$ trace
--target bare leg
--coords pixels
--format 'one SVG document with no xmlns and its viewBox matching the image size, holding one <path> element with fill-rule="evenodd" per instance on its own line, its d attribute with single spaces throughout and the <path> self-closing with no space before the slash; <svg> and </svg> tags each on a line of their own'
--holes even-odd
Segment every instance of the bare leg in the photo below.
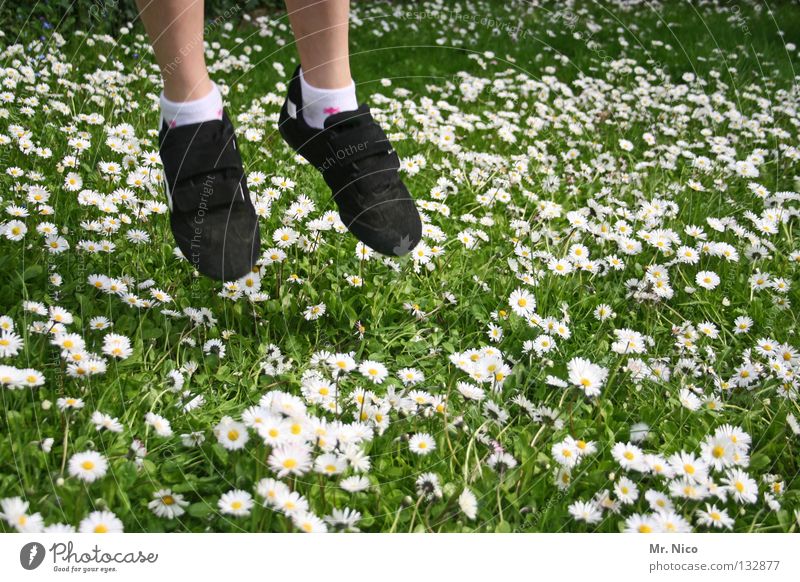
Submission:
<svg viewBox="0 0 800 582">
<path fill-rule="evenodd" d="M 149 37 L 164 81 L 164 96 L 171 101 L 184 102 L 201 98 L 211 92 L 212 86 L 205 63 L 203 42 L 204 24 L 204 0 L 136 0 L 140 15 Z"/>
<path fill-rule="evenodd" d="M 325 89 L 336 89 L 348 86 L 351 82 L 348 41 L 349 15 L 349 0 L 285 0 L 295 38 L 305 80 L 313 86 Z"/>
<path fill-rule="evenodd" d="M 408 253 L 420 241 L 422 233 L 421 218 L 408 191 L 398 173 L 399 161 L 387 138 L 367 107 L 359 106 L 354 83 L 350 74 L 348 40 L 349 0 L 285 0 L 302 65 L 290 81 L 287 99 L 281 111 L 279 127 L 285 141 L 322 173 L 329 184 L 342 221 L 357 238 L 369 247 L 383 254 L 397 256 Z M 337 170 L 330 173 L 331 151 L 335 153 Z"/>
</svg>

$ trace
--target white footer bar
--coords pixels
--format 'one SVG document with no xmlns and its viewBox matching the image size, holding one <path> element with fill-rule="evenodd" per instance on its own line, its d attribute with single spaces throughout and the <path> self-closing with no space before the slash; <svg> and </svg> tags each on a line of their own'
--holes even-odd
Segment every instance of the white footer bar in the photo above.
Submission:
<svg viewBox="0 0 800 582">
<path fill-rule="evenodd" d="M 255 574 L 261 579 L 323 580 L 330 582 L 342 581 L 411 579 L 427 580 L 443 574 L 445 580 L 472 581 L 570 579 L 629 581 L 656 580 L 800 580 L 800 538 L 792 534 L 705 534 L 681 535 L 587 534 L 409 534 L 399 535 L 377 534 L 310 535 L 300 534 L 181 534 L 35 535 L 9 534 L 0 536 L 0 568 L 4 580 L 74 580 L 87 578 L 118 581 L 171 580 L 170 576 L 199 576 L 196 580 L 248 580 L 244 576 Z"/>
</svg>

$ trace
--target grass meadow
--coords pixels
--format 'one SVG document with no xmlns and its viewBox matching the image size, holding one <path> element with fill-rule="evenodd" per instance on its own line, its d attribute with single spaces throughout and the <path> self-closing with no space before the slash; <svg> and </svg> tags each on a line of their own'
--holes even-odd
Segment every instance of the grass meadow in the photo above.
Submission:
<svg viewBox="0 0 800 582">
<path fill-rule="evenodd" d="M 360 100 L 368 102 L 400 153 L 403 176 L 424 215 L 424 242 L 401 259 L 378 256 L 346 233 L 321 177 L 281 142 L 276 123 L 296 54 L 285 14 L 231 14 L 206 26 L 207 62 L 235 123 L 261 227 L 263 250 L 257 273 L 222 285 L 199 277 L 177 250 L 171 236 L 156 134 L 160 77 L 140 22 L 108 35 L 35 19 L 0 36 L 0 518 L 0 531 L 164 532 L 211 531 L 528 532 L 797 531 L 800 518 L 797 296 L 800 196 L 800 93 L 798 87 L 800 8 L 789 2 L 525 2 L 427 0 L 352 4 L 352 66 Z"/>
</svg>

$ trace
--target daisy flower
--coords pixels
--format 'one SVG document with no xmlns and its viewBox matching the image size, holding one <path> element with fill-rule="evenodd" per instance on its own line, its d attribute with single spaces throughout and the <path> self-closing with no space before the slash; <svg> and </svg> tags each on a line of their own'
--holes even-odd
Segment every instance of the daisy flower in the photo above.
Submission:
<svg viewBox="0 0 800 582">
<path fill-rule="evenodd" d="M 70 410 L 78 410 L 86 406 L 82 399 L 78 398 L 70 397 L 64 397 L 57 399 L 56 403 L 59 409 L 63 411 Z"/>
<path fill-rule="evenodd" d="M 565 276 L 573 271 L 573 265 L 568 260 L 564 259 L 558 259 L 554 258 L 549 261 L 547 266 L 550 271 L 557 275 Z"/>
<path fill-rule="evenodd" d="M 573 358 L 568 364 L 568 376 L 570 383 L 583 389 L 585 393 L 588 397 L 599 395 L 602 387 L 608 375 L 608 370 L 589 361 L 583 358 Z"/>
<path fill-rule="evenodd" d="M 605 321 L 609 319 L 614 318 L 616 315 L 613 310 L 609 305 L 605 304 L 600 304 L 595 308 L 594 313 L 595 318 L 601 321 Z"/>
<path fill-rule="evenodd" d="M 708 290 L 712 290 L 718 286 L 720 282 L 719 276 L 715 273 L 711 271 L 701 271 L 696 274 L 695 280 L 698 286 Z"/>
<path fill-rule="evenodd" d="M 332 527 L 336 531 L 355 532 L 359 531 L 356 526 L 361 517 L 361 513 L 346 507 L 343 509 L 333 508 L 331 515 L 325 517 L 324 521 Z"/>
<path fill-rule="evenodd" d="M 748 474 L 741 470 L 737 469 L 731 469 L 726 474 L 722 481 L 737 502 L 749 504 L 756 503 L 758 496 L 758 490 L 757 483 Z"/>
<path fill-rule="evenodd" d="M 440 484 L 438 475 L 428 472 L 420 475 L 415 482 L 417 494 L 424 499 L 429 500 L 438 499 L 442 497 L 442 490 Z"/>
<path fill-rule="evenodd" d="M 297 443 L 289 443 L 278 446 L 273 450 L 268 459 L 268 463 L 270 467 L 277 475 L 280 478 L 290 474 L 295 475 L 301 475 L 309 471 L 311 467 L 311 461 L 310 452 L 307 446 Z"/>
<path fill-rule="evenodd" d="M 673 511 L 659 511 L 654 514 L 653 518 L 656 525 L 656 531 L 660 533 L 689 533 L 692 531 L 691 524 L 684 518 Z"/>
<path fill-rule="evenodd" d="M 727 510 L 718 508 L 716 505 L 706 504 L 704 510 L 699 509 L 697 510 L 698 522 L 699 524 L 717 529 L 722 529 L 733 530 L 734 520 L 728 515 Z"/>
<path fill-rule="evenodd" d="M 436 442 L 430 434 L 426 433 L 416 433 L 409 438 L 409 447 L 412 452 L 422 456 L 426 455 L 436 449 Z"/>
<path fill-rule="evenodd" d="M 540 356 L 549 352 L 556 348 L 556 343 L 554 338 L 546 334 L 542 334 L 537 337 L 532 343 L 532 349 Z"/>
<path fill-rule="evenodd" d="M 527 318 L 534 313 L 536 305 L 536 301 L 533 295 L 529 292 L 519 288 L 512 292 L 509 298 L 509 303 L 512 310 L 519 316 Z"/>
<path fill-rule="evenodd" d="M 94 330 L 102 330 L 107 329 L 111 327 L 111 323 L 109 319 L 103 316 L 97 316 L 90 319 L 89 323 L 89 327 Z"/>
<path fill-rule="evenodd" d="M 380 384 L 388 377 L 388 370 L 383 364 L 370 360 L 365 360 L 359 365 L 358 369 L 361 374 L 375 384 Z"/>
<path fill-rule="evenodd" d="M 628 468 L 640 471 L 644 470 L 644 455 L 641 449 L 637 446 L 630 443 L 623 443 L 619 442 L 614 445 L 611 452 L 613 457 L 624 470 Z"/>
<path fill-rule="evenodd" d="M 602 518 L 602 511 L 595 502 L 591 501 L 587 502 L 581 501 L 577 501 L 568 506 L 568 511 L 573 518 L 579 521 L 583 521 L 590 524 L 598 523 Z"/>
<path fill-rule="evenodd" d="M 337 455 L 332 453 L 327 453 L 317 457 L 314 462 L 314 470 L 318 473 L 328 475 L 336 475 L 345 471 L 347 467 L 346 461 Z"/>
<path fill-rule="evenodd" d="M 735 459 L 736 447 L 730 439 L 723 437 L 714 435 L 710 435 L 705 438 L 701 445 L 701 454 L 703 459 L 714 469 L 719 471 L 733 464 Z"/>
<path fill-rule="evenodd" d="M 571 468 L 575 466 L 579 459 L 579 453 L 573 442 L 563 441 L 553 445 L 551 449 L 551 453 L 554 458 L 560 465 Z"/>
<path fill-rule="evenodd" d="M 686 408 L 692 411 L 696 411 L 702 406 L 702 402 L 698 396 L 688 388 L 682 388 L 679 392 L 679 400 L 682 405 Z"/>
<path fill-rule="evenodd" d="M 503 328 L 493 323 L 489 323 L 488 326 L 487 334 L 490 340 L 494 342 L 501 342 L 504 333 Z"/>
<path fill-rule="evenodd" d="M 585 456 L 593 454 L 597 451 L 597 444 L 593 441 L 587 441 L 580 439 L 574 439 L 570 436 L 565 439 L 566 442 L 573 444 L 579 456 Z"/>
<path fill-rule="evenodd" d="M 459 507 L 466 517 L 471 520 L 475 519 L 477 515 L 478 503 L 476 496 L 469 488 L 465 488 L 458 498 Z"/>
<path fill-rule="evenodd" d="M 133 352 L 129 338 L 120 334 L 109 333 L 104 337 L 104 341 L 102 351 L 105 354 L 120 359 L 127 359 Z"/>
<path fill-rule="evenodd" d="M 619 501 L 623 504 L 633 504 L 638 499 L 639 495 L 638 488 L 635 483 L 626 477 L 620 477 L 614 487 L 614 491 Z"/>
<path fill-rule="evenodd" d="M 641 514 L 634 514 L 626 519 L 624 526 L 624 533 L 653 533 L 657 531 L 657 525 L 652 516 Z"/>
<path fill-rule="evenodd" d="M 292 516 L 294 513 L 307 511 L 309 506 L 308 500 L 296 491 L 291 491 L 288 487 L 277 493 L 277 496 L 274 501 L 274 507 L 278 510 L 282 511 L 285 515 Z"/>
<path fill-rule="evenodd" d="M 704 483 L 708 476 L 708 466 L 703 460 L 694 456 L 693 454 L 682 451 L 669 456 L 668 461 L 675 474 L 698 483 Z"/>
<path fill-rule="evenodd" d="M 662 493 L 651 489 L 651 490 L 646 491 L 644 496 L 652 510 L 656 512 L 663 511 L 670 511 L 674 508 L 672 502 L 669 497 Z"/>
<path fill-rule="evenodd" d="M 414 368 L 403 368 L 398 371 L 397 376 L 405 386 L 413 386 L 425 380 L 424 374 L 420 371 Z"/>
<path fill-rule="evenodd" d="M 123 426 L 117 419 L 99 411 L 95 411 L 92 415 L 91 420 L 97 431 L 106 430 L 116 433 L 119 433 L 123 431 Z"/>
<path fill-rule="evenodd" d="M 158 436 L 169 437 L 173 434 L 170 423 L 166 418 L 157 414 L 150 412 L 148 412 L 145 417 L 145 423 L 153 428 Z"/>
<path fill-rule="evenodd" d="M 221 360 L 225 358 L 226 352 L 226 348 L 224 344 L 221 339 L 216 338 L 207 340 L 202 347 L 204 354 L 208 355 L 215 354 Z"/>
<path fill-rule="evenodd" d="M 42 531 L 44 533 L 67 534 L 76 533 L 76 529 L 73 525 L 61 523 L 56 523 L 44 527 Z"/>
<path fill-rule="evenodd" d="M 277 507 L 277 500 L 289 494 L 290 490 L 289 487 L 282 482 L 272 478 L 263 478 L 256 485 L 256 493 L 264 499 L 264 505 L 270 507 Z"/>
<path fill-rule="evenodd" d="M 222 418 L 220 422 L 215 426 L 214 431 L 219 443 L 227 450 L 238 450 L 243 448 L 249 440 L 249 435 L 245 425 L 226 416 Z"/>
<path fill-rule="evenodd" d="M 326 310 L 326 307 L 324 303 L 309 306 L 304 310 L 303 315 L 306 320 L 311 321 L 316 320 L 323 316 Z"/>
<path fill-rule="evenodd" d="M 222 495 L 218 502 L 218 507 L 221 513 L 235 516 L 236 517 L 245 517 L 249 515 L 254 503 L 251 494 L 242 490 L 234 489 Z"/>
<path fill-rule="evenodd" d="M 42 516 L 38 513 L 28 514 L 29 503 L 17 497 L 3 499 L 0 503 L 1 508 L 0 517 L 19 532 L 24 533 L 39 533 L 43 531 L 44 525 Z"/>
<path fill-rule="evenodd" d="M 650 426 L 645 423 L 642 422 L 633 424 L 630 428 L 630 442 L 641 442 L 647 439 L 649 432 Z"/>
<path fill-rule="evenodd" d="M 331 356 L 327 359 L 327 363 L 330 367 L 334 374 L 340 374 L 349 372 L 356 368 L 357 365 L 353 357 L 349 354 L 338 353 Z"/>
<path fill-rule="evenodd" d="M 122 533 L 124 530 L 122 522 L 113 512 L 104 510 L 91 512 L 88 516 L 81 521 L 78 527 L 78 533 Z"/>
<path fill-rule="evenodd" d="M 174 493 L 169 489 L 162 489 L 153 493 L 153 499 L 148 504 L 148 508 L 156 515 L 163 518 L 170 519 L 181 516 L 185 513 L 184 507 L 188 505 L 181 494 Z"/>
<path fill-rule="evenodd" d="M 339 486 L 345 491 L 351 493 L 355 493 L 368 490 L 370 486 L 370 481 L 366 476 L 355 475 L 354 476 L 348 477 L 339 482 Z"/>
<path fill-rule="evenodd" d="M 70 459 L 68 465 L 68 470 L 70 475 L 76 477 L 85 482 L 91 483 L 101 478 L 106 474 L 108 467 L 108 462 L 104 456 L 94 451 L 87 451 L 74 454 Z"/>
<path fill-rule="evenodd" d="M 509 470 L 514 468 L 517 464 L 517 460 L 513 456 L 506 452 L 498 450 L 492 453 L 489 457 L 486 462 L 488 466 L 498 473 L 502 474 Z"/>
<path fill-rule="evenodd" d="M 297 513 L 292 516 L 293 524 L 300 530 L 306 533 L 327 533 L 327 527 L 324 521 L 312 513 L 306 511 L 306 512 Z"/>
<path fill-rule="evenodd" d="M 0 358 L 13 357 L 17 355 L 23 346 L 23 341 L 22 337 L 11 330 L 2 329 L 4 330 L 0 330 Z"/>
</svg>

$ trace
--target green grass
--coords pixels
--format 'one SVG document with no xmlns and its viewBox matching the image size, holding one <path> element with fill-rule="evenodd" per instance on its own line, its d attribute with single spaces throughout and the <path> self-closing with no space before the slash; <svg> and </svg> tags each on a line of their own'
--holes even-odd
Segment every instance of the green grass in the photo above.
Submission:
<svg viewBox="0 0 800 582">
<path fill-rule="evenodd" d="M 383 123 L 406 129 L 393 143 L 403 159 L 420 154 L 427 165 L 405 180 L 418 200 L 432 201 L 430 190 L 445 176 L 459 189 L 448 197 L 449 217 L 430 209 L 425 216 L 447 236 L 430 272 L 407 256 L 387 265 L 376 259 L 358 261 L 352 236 L 325 231 L 315 253 L 292 247 L 284 264 L 262 266 L 263 303 L 221 298 L 220 285 L 195 276 L 186 262 L 175 258 L 166 214 L 137 219 L 135 206 L 118 208 L 132 223 L 107 236 L 85 230 L 83 223 L 104 216 L 63 187 L 69 124 L 92 139 L 75 168 L 86 188 L 108 195 L 120 186 L 103 177 L 97 164 L 124 159 L 106 145 L 106 128 L 129 122 L 144 152 L 158 149 L 153 135 L 160 82 L 139 23 L 112 44 L 93 34 L 62 30 L 63 45 L 35 22 L 20 32 L 21 51 L 9 54 L 15 34 L 5 30 L 4 67 L 33 69 L 36 83 L 20 79 L 0 115 L 0 133 L 10 136 L 15 123 L 29 130 L 35 144 L 53 149 L 48 159 L 21 152 L 16 141 L 0 146 L 2 204 L 28 207 L 27 232 L 21 242 L 0 236 L 0 315 L 8 315 L 25 342 L 18 354 L 0 359 L 0 365 L 39 369 L 47 379 L 39 388 L 1 389 L 0 499 L 20 496 L 49 523 L 79 524 L 92 510 L 109 509 L 129 531 L 294 531 L 291 518 L 261 505 L 254 488 L 260 479 L 275 476 L 267 462 L 272 450 L 253 429 L 244 449 L 228 451 L 212 432 L 224 415 L 239 419 L 243 411 L 274 390 L 298 395 L 315 351 L 352 352 L 356 361 L 379 360 L 390 370 L 389 380 L 374 386 L 355 371 L 340 382 L 343 400 L 359 389 L 373 390 L 378 406 L 402 387 L 395 373 L 408 366 L 425 373 L 419 388 L 447 403 L 442 412 L 425 405 L 388 413 L 389 427 L 359 445 L 371 460 L 368 491 L 351 494 L 338 487 L 340 478 L 309 473 L 283 481 L 307 499 L 310 510 L 320 517 L 347 506 L 360 512 L 362 531 L 620 531 L 633 514 L 651 513 L 644 491 L 670 492 L 668 479 L 623 469 L 610 453 L 615 443 L 628 443 L 634 422 L 650 425 L 642 450 L 667 457 L 682 450 L 700 455 L 702 441 L 728 423 L 753 438 L 739 467 L 758 484 L 756 503 L 714 498 L 690 500 L 671 494 L 676 514 L 706 532 L 695 511 L 712 502 L 730 515 L 734 532 L 797 530 L 798 439 L 786 417 L 800 414 L 796 400 L 780 395 L 783 384 L 795 398 L 797 379 L 783 382 L 765 368 L 749 388 L 720 389 L 762 337 L 797 349 L 796 289 L 751 291 L 749 277 L 757 271 L 797 284 L 796 199 L 761 201 L 747 187 L 753 181 L 773 192 L 797 190 L 798 165 L 785 150 L 798 144 L 797 48 L 788 52 L 780 39 L 800 38 L 800 10 L 789 3 L 775 5 L 773 16 L 748 4 L 638 6 L 579 2 L 571 14 L 560 11 L 558 2 L 531 9 L 528 4 L 460 0 L 450 3 L 355 4 L 360 24 L 352 26 L 352 65 L 360 96 L 380 111 Z M 237 121 L 247 171 L 270 176 L 293 179 L 261 224 L 265 249 L 286 210 L 301 193 L 317 202 L 312 219 L 333 208 L 323 181 L 308 165 L 297 165 L 275 130 L 277 84 L 286 81 L 272 63 L 291 71 L 296 58 L 289 29 L 261 37 L 258 26 L 243 21 L 228 31 L 216 26 L 208 37 L 238 57 L 249 53 L 250 69 L 231 66 L 211 74 L 229 89 L 228 112 L 255 114 Z M 134 353 L 91 379 L 73 379 L 47 336 L 29 332 L 30 323 L 49 319 L 23 310 L 23 300 L 63 307 L 75 317 L 66 330 L 85 337 L 87 350 L 99 354 L 105 333 L 89 329 L 91 317 L 106 316 L 130 340 Z M 690 247 L 689 225 L 703 226 L 710 241 L 729 243 L 740 253 L 738 262 L 703 254 L 698 265 L 669 265 L 672 298 L 638 302 L 625 285 L 673 259 L 642 240 L 641 229 L 672 229 Z M 463 399 L 456 386 L 470 377 L 449 360 L 451 354 L 491 344 L 513 368 L 499 392 L 486 387 L 486 398 L 509 414 L 503 422 L 493 421 L 483 404 Z M 130 278 L 132 287 L 150 278 L 174 299 L 169 309 L 209 308 L 218 322 L 210 327 L 161 314 L 161 307 L 133 308 L 87 284 L 91 274 Z M 523 345 L 544 333 L 511 311 L 508 296 L 519 287 L 534 293 L 537 315 L 565 321 L 571 335 L 545 356 L 523 352 Z M 638 484 L 639 498 L 591 525 L 571 518 L 567 507 L 617 485 L 622 475 Z M 750 218 L 776 205 L 794 214 L 761 239 L 774 246 L 765 259 L 746 254 L 752 240 L 710 227 L 706 218 L 730 219 L 754 233 Z M 627 257 L 613 241 L 570 225 L 566 213 L 598 206 L 617 207 L 619 216 L 588 220 L 613 232 L 623 213 L 643 251 Z M 564 258 L 575 243 L 585 244 L 594 260 L 616 253 L 626 261 L 624 270 L 556 276 L 546 268 L 548 257 Z M 547 383 L 548 375 L 566 378 L 567 363 L 580 356 L 609 371 L 599 398 L 587 398 L 575 385 L 563 390 Z M 597 450 L 572 469 L 568 488 L 558 486 L 552 447 L 569 436 L 596 443 Z M 110 462 L 106 476 L 90 484 L 70 475 L 64 464 L 83 450 L 100 451 Z M 709 145 L 710 137 L 726 138 L 739 161 L 764 149 L 759 178 L 738 177 Z M 186 513 L 176 519 L 160 519 L 146 507 L 154 492 L 165 487 L 186 498 Z M 611 350 L 615 330 L 625 327 L 653 338 L 644 355 L 620 355 Z M 251 492 L 257 504 L 246 518 L 221 514 L 216 502 L 232 488 Z M 696 339 L 697 351 L 676 348 L 677 327 L 714 322 L 720 336 Z M 41 173 L 54 214 L 42 217 L 25 197 L 31 171 Z M 58 226 L 71 249 L 49 254 L 35 226 L 46 220 Z M 688 410 L 678 397 L 686 387 L 725 404 L 720 411 Z M 626 365 L 631 357 L 671 370 L 670 378 L 636 379 Z M 279 375 L 261 374 L 268 347 L 275 344 L 292 365 Z M 414 482 L 426 471 L 437 474 L 442 491 L 434 501 L 421 498 Z M 509 263 L 519 242 L 535 254 L 529 263 L 516 256 L 517 269 L 534 277 L 535 285 L 518 281 Z M 120 420 L 122 433 L 97 432 L 90 419 L 96 409 Z M 196 372 L 184 375 L 188 397 L 169 389 L 169 373 L 196 361 Z M 715 271 L 722 281 L 716 289 L 687 291 L 699 270 Z M 423 457 L 410 452 L 408 438 L 429 432 L 437 449 Z M 117 244 L 114 253 L 91 254 L 77 248 L 79 241 L 104 238 Z M 169 419 L 174 435 L 162 438 L 143 422 L 148 411 Z M 472 520 L 459 510 L 458 498 L 466 486 L 478 497 L 478 515 Z M 516 467 L 499 473 L 489 465 L 497 445 L 515 458 Z M 444 126 L 454 126 L 459 152 L 442 150 L 435 139 Z M 648 200 L 675 203 L 675 212 L 654 211 L 651 225 L 639 211 Z M 509 200 L 486 208 L 476 198 L 495 187 L 508 191 Z M 466 228 L 483 230 L 488 239 L 468 250 L 457 237 Z M 768 130 L 761 135 L 723 116 L 733 109 Z M 498 111 L 513 123 L 514 141 L 505 141 L 495 125 Z M 68 413 L 55 405 L 59 397 L 82 398 L 86 407 Z M 709 174 L 693 168 L 687 150 L 714 160 Z M 196 430 L 206 436 L 203 445 L 187 449 L 178 436 Z M 135 246 L 124 237 L 132 227 L 148 232 L 151 242 Z M 161 183 L 138 191 L 143 200 L 165 201 Z M 328 308 L 322 319 L 306 321 L 302 310 L 320 302 Z M 363 407 L 348 403 L 338 417 L 345 424 L 358 419 Z M 47 59 L 72 65 L 60 83 L 49 70 Z M 487 81 L 474 100 L 466 99 L 459 84 Z M 225 358 L 202 352 L 208 339 L 222 339 Z M 599 304 L 611 305 L 617 317 L 602 322 L 593 316 Z M 754 319 L 750 333 L 733 334 L 738 315 Z M 777 481 L 783 487 L 772 509 L 763 496 Z M 491 322 L 503 328 L 503 340 L 493 344 L 486 333 Z M 311 403 L 307 414 L 333 421 L 337 416 Z M 541 215 L 545 201 L 564 207 L 558 218 Z M 187 413 L 179 406 L 199 394 L 206 402 Z M 251 143 L 242 137 L 247 129 L 262 130 L 263 138 Z M 701 102 L 703 95 L 722 118 L 708 118 Z M 105 122 L 93 126 L 79 115 L 101 113 Z M 515 180 L 510 168 L 520 160 L 528 174 Z M 403 304 L 416 304 L 428 315 L 417 320 Z M 467 213 L 492 220 L 483 225 L 460 220 Z M 537 134 L 527 122 L 536 115 L 547 123 Z M 363 288 L 347 285 L 346 274 L 363 276 Z M 538 408 L 532 418 L 520 404 L 520 396 Z M 131 451 L 134 439 L 147 449 L 142 458 Z M 692 179 L 707 187 L 702 194 L 687 188 Z M 515 232 L 514 220 L 530 224 L 530 232 Z M 711 470 L 713 481 L 720 486 L 726 471 Z M 22 100 L 37 95 L 29 116 Z M 785 366 L 796 374 L 800 363 L 795 356 Z M 13 166 L 26 171 L 20 178 L 4 171 Z M 596 164 L 611 162 L 616 171 L 600 171 Z M 655 134 L 657 147 L 647 145 L 646 132 Z M 573 147 L 580 155 L 573 161 L 563 157 Z M 47 280 L 55 272 L 64 280 L 58 286 Z M 54 438 L 49 454 L 39 443 Z"/>
</svg>

